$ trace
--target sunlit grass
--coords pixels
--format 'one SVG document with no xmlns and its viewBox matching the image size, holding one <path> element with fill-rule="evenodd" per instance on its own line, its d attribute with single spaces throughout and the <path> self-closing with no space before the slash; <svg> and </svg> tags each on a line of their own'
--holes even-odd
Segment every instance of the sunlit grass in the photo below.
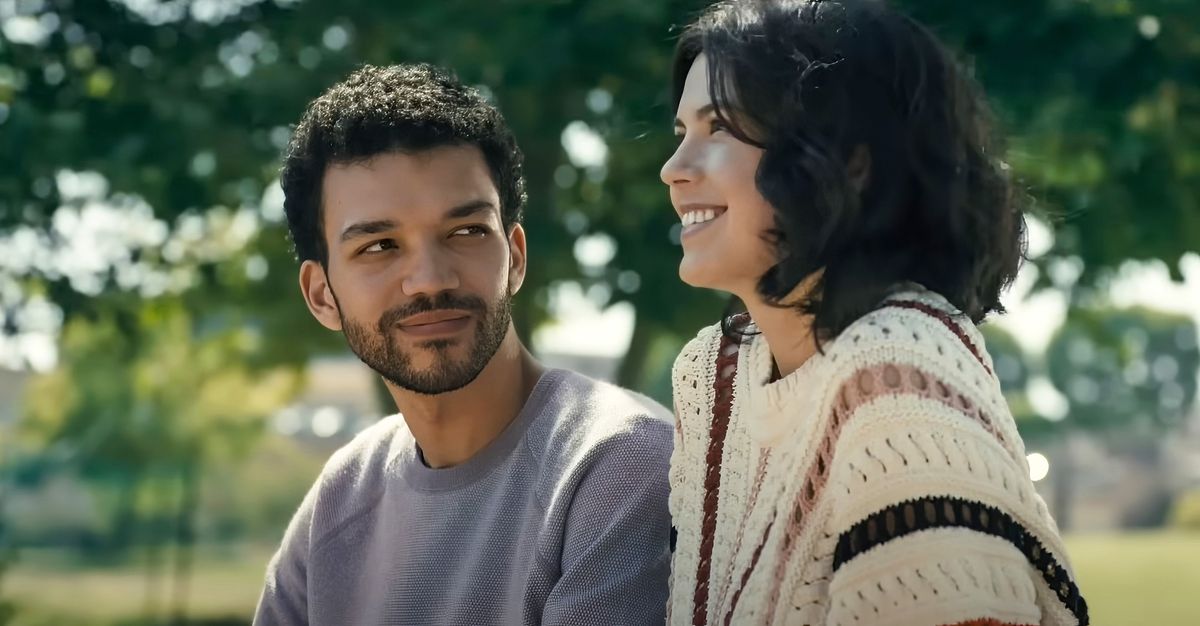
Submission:
<svg viewBox="0 0 1200 626">
<path fill-rule="evenodd" d="M 1200 533 L 1149 532 L 1145 533 L 1080 535 L 1067 539 L 1073 564 L 1096 626 L 1194 626 L 1200 623 Z M 69 554 L 26 551 L 5 580 L 5 596 L 19 603 L 15 626 L 44 626 L 64 624 L 83 626 L 106 626 L 137 623 L 145 608 L 148 575 L 135 563 L 110 567 L 67 565 Z M 255 546 L 221 551 L 206 549 L 199 552 L 189 602 L 192 619 L 241 618 L 248 624 L 261 587 L 264 569 L 273 547 Z M 159 618 L 166 616 L 170 579 L 164 576 Z"/>
<path fill-rule="evenodd" d="M 1081 587 L 1096 626 L 1192 626 L 1200 624 L 1200 533 L 1147 532 L 1143 533 L 1081 535 L 1069 537 L 1066 543 Z"/>
<path fill-rule="evenodd" d="M 88 626 L 134 623 L 146 614 L 150 578 L 144 566 L 135 562 L 117 566 L 65 565 L 64 554 L 23 551 L 19 561 L 5 578 L 5 597 L 16 603 L 16 617 L 12 626 L 48 626 L 52 624 L 68 624 Z M 188 616 L 193 619 L 242 618 L 248 624 L 262 586 L 263 576 L 272 548 L 262 546 L 220 550 L 206 549 L 198 552 L 188 598 Z M 157 616 L 164 624 L 170 608 L 172 584 L 170 569 L 163 569 L 157 580 Z"/>
</svg>

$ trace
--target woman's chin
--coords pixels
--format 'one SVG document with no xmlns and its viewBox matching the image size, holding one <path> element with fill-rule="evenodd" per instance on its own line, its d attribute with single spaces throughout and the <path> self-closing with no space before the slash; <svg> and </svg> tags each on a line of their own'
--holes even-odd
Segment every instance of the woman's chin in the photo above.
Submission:
<svg viewBox="0 0 1200 626">
<path fill-rule="evenodd" d="M 682 282 L 692 287 L 721 290 L 719 277 L 714 275 L 714 269 L 711 265 L 689 257 L 685 255 L 679 266 L 679 276 Z"/>
</svg>

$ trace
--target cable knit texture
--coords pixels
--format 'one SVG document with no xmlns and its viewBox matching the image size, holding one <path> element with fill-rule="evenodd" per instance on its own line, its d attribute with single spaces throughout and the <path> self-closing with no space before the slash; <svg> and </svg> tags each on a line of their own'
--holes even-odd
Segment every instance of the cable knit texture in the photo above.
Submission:
<svg viewBox="0 0 1200 626">
<path fill-rule="evenodd" d="M 678 533 L 669 610 L 671 624 L 946 625 L 972 623 L 1004 625 L 1087 624 L 1087 608 L 1074 582 L 1057 528 L 1030 480 L 1024 449 L 978 330 L 939 295 L 915 286 L 892 294 L 878 309 L 858 320 L 796 371 L 772 383 L 773 359 L 764 337 L 755 334 L 740 346 L 722 336 L 719 324 L 702 330 L 677 359 L 673 373 L 677 436 L 670 471 L 670 507 Z"/>
</svg>

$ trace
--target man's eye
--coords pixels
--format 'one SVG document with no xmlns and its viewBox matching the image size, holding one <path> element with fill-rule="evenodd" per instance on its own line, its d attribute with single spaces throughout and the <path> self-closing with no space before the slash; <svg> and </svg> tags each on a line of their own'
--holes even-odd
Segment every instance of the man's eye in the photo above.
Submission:
<svg viewBox="0 0 1200 626">
<path fill-rule="evenodd" d="M 459 228 L 453 231 L 451 235 L 456 236 L 481 237 L 487 235 L 489 231 L 487 227 L 479 225 L 472 225 Z"/>
<path fill-rule="evenodd" d="M 377 253 L 396 248 L 395 243 L 389 239 L 388 239 L 375 242 L 359 251 L 366 254 Z"/>
</svg>

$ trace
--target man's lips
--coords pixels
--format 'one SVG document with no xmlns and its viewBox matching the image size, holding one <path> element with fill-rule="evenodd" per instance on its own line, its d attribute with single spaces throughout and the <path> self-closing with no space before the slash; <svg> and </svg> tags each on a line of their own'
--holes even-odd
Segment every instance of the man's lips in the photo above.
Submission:
<svg viewBox="0 0 1200 626">
<path fill-rule="evenodd" d="M 424 339 L 429 339 L 454 335 L 468 328 L 471 321 L 471 314 L 465 311 L 449 310 L 442 310 L 418 314 L 404 319 L 398 324 L 398 328 L 407 335 Z"/>
<path fill-rule="evenodd" d="M 470 313 L 464 311 L 448 310 L 443 310 L 417 314 L 401 320 L 398 325 L 403 328 L 416 327 L 442 323 L 451 321 L 462 320 L 470 317 Z"/>
</svg>

